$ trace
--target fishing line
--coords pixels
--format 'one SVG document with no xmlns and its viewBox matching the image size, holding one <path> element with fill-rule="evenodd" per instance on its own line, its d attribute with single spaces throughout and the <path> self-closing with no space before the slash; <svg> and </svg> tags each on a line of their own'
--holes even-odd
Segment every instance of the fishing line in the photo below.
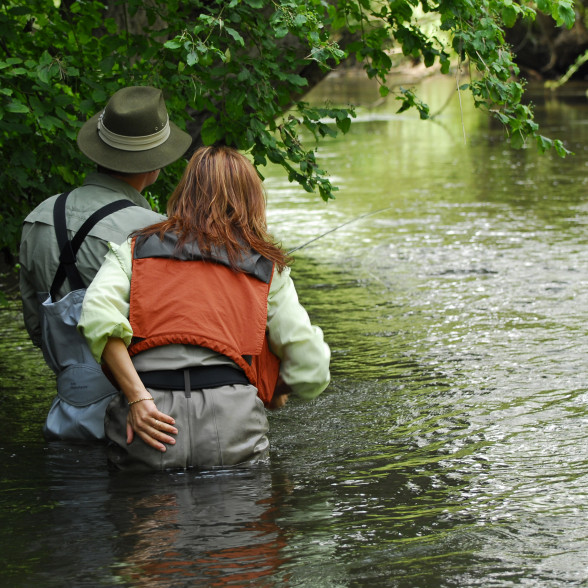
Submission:
<svg viewBox="0 0 588 588">
<path fill-rule="evenodd" d="M 361 215 L 353 218 L 323 233 L 315 237 L 301 245 L 289 250 L 287 253 L 289 255 L 305 247 L 315 241 L 347 225 L 369 216 L 375 215 L 388 210 L 389 210 L 395 207 L 390 206 L 385 208 L 374 211 L 368 212 Z"/>
</svg>

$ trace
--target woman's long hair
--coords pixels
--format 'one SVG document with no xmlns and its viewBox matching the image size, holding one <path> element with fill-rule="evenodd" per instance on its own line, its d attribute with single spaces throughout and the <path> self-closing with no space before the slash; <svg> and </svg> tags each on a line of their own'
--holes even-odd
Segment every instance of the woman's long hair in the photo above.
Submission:
<svg viewBox="0 0 588 588">
<path fill-rule="evenodd" d="M 181 179 L 168 201 L 166 220 L 135 232 L 134 235 L 150 236 L 157 233 L 162 239 L 165 232 L 174 232 L 178 238 L 178 248 L 191 241 L 196 241 L 203 256 L 210 256 L 214 248 L 225 248 L 231 267 L 238 270 L 238 260 L 252 249 L 275 263 L 279 271 L 283 271 L 290 261 L 287 255 L 268 233 L 266 223 L 266 200 L 262 182 L 252 164 L 235 149 L 225 146 L 212 146 L 199 148 L 191 158 Z"/>
</svg>

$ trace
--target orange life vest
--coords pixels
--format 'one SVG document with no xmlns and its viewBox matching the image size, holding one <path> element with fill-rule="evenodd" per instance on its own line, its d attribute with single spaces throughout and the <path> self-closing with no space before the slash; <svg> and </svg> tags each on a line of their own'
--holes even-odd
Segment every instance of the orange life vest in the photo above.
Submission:
<svg viewBox="0 0 588 588">
<path fill-rule="evenodd" d="M 267 299 L 273 273 L 273 263 L 254 252 L 240 263 L 241 272 L 229 268 L 224 251 L 215 252 L 215 257 L 206 259 L 201 255 L 196 244 L 191 242 L 177 252 L 175 235 L 166 234 L 162 242 L 157 235 L 135 238 L 132 243 L 132 270 L 129 317 L 134 336 L 128 351 L 131 356 L 154 347 L 171 344 L 185 344 L 202 346 L 229 357 L 243 370 L 250 383 L 257 387 L 259 396 L 266 405 L 271 401 L 279 373 L 279 359 L 269 348 L 266 334 L 267 312 Z"/>
</svg>

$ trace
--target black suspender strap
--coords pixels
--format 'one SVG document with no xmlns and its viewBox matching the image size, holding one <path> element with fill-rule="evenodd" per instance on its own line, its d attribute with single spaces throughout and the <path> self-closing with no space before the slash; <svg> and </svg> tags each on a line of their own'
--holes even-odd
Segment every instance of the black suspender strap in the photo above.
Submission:
<svg viewBox="0 0 588 588">
<path fill-rule="evenodd" d="M 66 201 L 70 191 L 60 194 L 55 203 L 54 210 L 54 224 L 56 236 L 60 252 L 59 265 L 50 289 L 51 299 L 55 300 L 59 290 L 67 277 L 72 291 L 86 287 L 76 266 L 76 255 L 83 241 L 93 227 L 106 216 L 135 204 L 128 200 L 120 200 L 112 202 L 95 211 L 82 225 L 70 242 L 67 232 L 67 224 L 65 211 Z"/>
<path fill-rule="evenodd" d="M 65 280 L 67 274 L 70 279 L 70 285 L 74 290 L 80 288 L 81 278 L 75 266 L 75 256 L 67 235 L 67 230 L 65 214 L 65 204 L 70 191 L 60 195 L 57 199 L 54 206 L 53 215 L 55 232 L 60 253 L 59 259 L 60 263 L 56 272 L 50 291 L 50 295 L 53 301 L 56 299 L 57 292 Z"/>
</svg>

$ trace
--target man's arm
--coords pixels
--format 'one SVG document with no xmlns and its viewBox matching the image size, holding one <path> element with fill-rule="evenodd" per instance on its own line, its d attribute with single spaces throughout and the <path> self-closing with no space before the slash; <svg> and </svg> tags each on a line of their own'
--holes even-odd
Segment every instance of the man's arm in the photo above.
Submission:
<svg viewBox="0 0 588 588">
<path fill-rule="evenodd" d="M 21 265 L 19 276 L 20 291 L 23 309 L 23 316 L 26 329 L 34 345 L 41 348 L 41 331 L 38 308 L 39 303 L 37 293 L 28 276 L 28 271 Z"/>
</svg>

